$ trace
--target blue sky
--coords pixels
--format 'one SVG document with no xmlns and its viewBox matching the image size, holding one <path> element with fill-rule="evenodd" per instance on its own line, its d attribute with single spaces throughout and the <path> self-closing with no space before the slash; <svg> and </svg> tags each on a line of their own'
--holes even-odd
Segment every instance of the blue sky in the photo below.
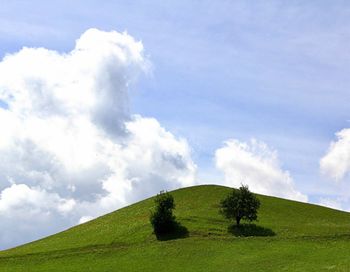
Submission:
<svg viewBox="0 0 350 272">
<path fill-rule="evenodd" d="M 175 4 L 171 1 L 106 1 L 103 5 L 97 1 L 53 1 L 49 3 L 45 1 L 1 1 L 1 53 L 15 52 L 24 46 L 44 47 L 61 51 L 68 51 L 73 47 L 75 39 L 88 28 L 95 27 L 105 30 L 127 31 L 134 37 L 142 41 L 154 68 L 153 75 L 144 79 L 132 96 L 132 110 L 147 116 L 154 116 L 167 128 L 187 138 L 192 143 L 198 164 L 211 168 L 214 150 L 226 139 L 232 137 L 244 140 L 253 137 L 263 140 L 277 149 L 284 166 L 292 172 L 299 187 L 311 191 L 320 184 L 318 161 L 327 148 L 336 131 L 348 125 L 349 114 L 347 109 L 350 93 L 347 88 L 349 84 L 348 76 L 349 54 L 346 50 L 350 32 L 346 29 L 350 9 L 344 2 L 337 5 L 310 1 L 306 3 L 295 1 L 286 4 L 279 1 L 264 3 L 222 1 L 214 4 L 210 1 L 179 1 Z"/>
<path fill-rule="evenodd" d="M 320 174 L 320 160 L 327 152 L 331 141 L 336 141 L 335 133 L 349 127 L 350 80 L 349 76 L 350 62 L 349 46 L 350 42 L 350 4 L 346 1 L 190 1 L 102 1 L 12 1 L 0 1 L 0 57 L 17 52 L 23 47 L 43 47 L 63 53 L 71 51 L 77 38 L 90 27 L 108 31 L 126 32 L 143 43 L 145 55 L 152 64 L 152 70 L 142 76 L 138 83 L 129 93 L 130 111 L 146 117 L 156 118 L 162 126 L 175 135 L 186 139 L 192 151 L 192 157 L 198 168 L 197 179 L 205 183 L 211 183 L 223 178 L 223 173 L 215 167 L 215 152 L 227 139 L 236 139 L 242 142 L 247 142 L 254 138 L 265 143 L 277 152 L 282 169 L 289 171 L 298 190 L 308 196 L 309 201 L 318 203 L 322 197 L 337 199 L 340 195 L 343 209 L 349 209 L 348 196 L 343 194 L 347 187 L 348 176 L 338 183 Z M 5 101 L 1 101 L 0 106 L 5 107 Z"/>
</svg>

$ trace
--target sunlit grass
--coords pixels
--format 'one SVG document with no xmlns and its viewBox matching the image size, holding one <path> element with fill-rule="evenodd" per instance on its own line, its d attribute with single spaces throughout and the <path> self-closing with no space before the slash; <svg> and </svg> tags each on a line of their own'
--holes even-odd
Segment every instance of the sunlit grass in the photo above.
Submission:
<svg viewBox="0 0 350 272">
<path fill-rule="evenodd" d="M 262 204 L 259 213 L 259 221 L 243 230 L 235 231 L 227 220 L 218 213 L 218 203 L 232 189 L 219 186 L 198 186 L 172 191 L 176 204 L 175 214 L 179 222 L 188 229 L 188 234 L 177 239 L 157 240 L 152 231 L 149 221 L 149 215 L 153 205 L 153 199 L 148 199 L 50 237 L 7 251 L 0 252 L 0 271 L 324 271 L 350 271 L 350 259 L 348 255 L 350 248 L 350 214 L 318 206 L 270 197 L 258 196 Z"/>
</svg>

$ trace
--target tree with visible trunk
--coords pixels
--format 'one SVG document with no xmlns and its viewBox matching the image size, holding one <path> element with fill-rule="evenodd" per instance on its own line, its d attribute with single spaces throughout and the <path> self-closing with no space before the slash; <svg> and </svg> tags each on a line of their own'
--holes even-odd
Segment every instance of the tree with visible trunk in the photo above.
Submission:
<svg viewBox="0 0 350 272">
<path fill-rule="evenodd" d="M 235 221 L 237 226 L 239 226 L 242 219 L 244 220 L 251 221 L 257 220 L 257 212 L 260 206 L 260 202 L 254 194 L 250 192 L 248 186 L 243 185 L 238 189 L 233 189 L 227 197 L 223 199 L 220 203 L 220 213 L 224 215 L 227 219 Z"/>
</svg>

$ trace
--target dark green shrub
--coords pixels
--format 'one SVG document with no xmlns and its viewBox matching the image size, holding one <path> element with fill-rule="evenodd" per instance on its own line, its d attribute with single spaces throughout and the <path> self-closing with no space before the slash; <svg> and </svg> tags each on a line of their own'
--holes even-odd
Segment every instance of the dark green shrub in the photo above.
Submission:
<svg viewBox="0 0 350 272">
<path fill-rule="evenodd" d="M 175 209 L 175 205 L 174 200 L 172 195 L 167 192 L 160 192 L 155 199 L 155 205 L 156 203 L 155 211 L 151 212 L 150 221 L 153 227 L 154 233 L 157 235 L 171 233 L 177 225 L 175 216 L 173 214 L 173 209 Z"/>
</svg>

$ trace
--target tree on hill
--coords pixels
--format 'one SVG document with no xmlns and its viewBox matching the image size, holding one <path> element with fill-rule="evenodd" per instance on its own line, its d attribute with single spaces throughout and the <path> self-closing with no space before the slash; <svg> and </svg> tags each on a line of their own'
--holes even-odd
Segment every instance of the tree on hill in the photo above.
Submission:
<svg viewBox="0 0 350 272">
<path fill-rule="evenodd" d="M 232 191 L 227 197 L 220 202 L 220 211 L 227 219 L 236 221 L 237 226 L 239 226 L 241 219 L 251 221 L 257 220 L 257 212 L 260 206 L 260 202 L 254 194 L 250 192 L 248 186 L 242 185 L 238 190 L 234 189 Z"/>
<path fill-rule="evenodd" d="M 161 191 L 155 198 L 155 205 L 156 203 L 155 211 L 151 212 L 150 221 L 153 227 L 154 232 L 156 235 L 160 235 L 170 233 L 174 230 L 177 224 L 175 216 L 173 214 L 173 209 L 175 209 L 175 205 L 173 196 L 170 193 Z"/>
</svg>

